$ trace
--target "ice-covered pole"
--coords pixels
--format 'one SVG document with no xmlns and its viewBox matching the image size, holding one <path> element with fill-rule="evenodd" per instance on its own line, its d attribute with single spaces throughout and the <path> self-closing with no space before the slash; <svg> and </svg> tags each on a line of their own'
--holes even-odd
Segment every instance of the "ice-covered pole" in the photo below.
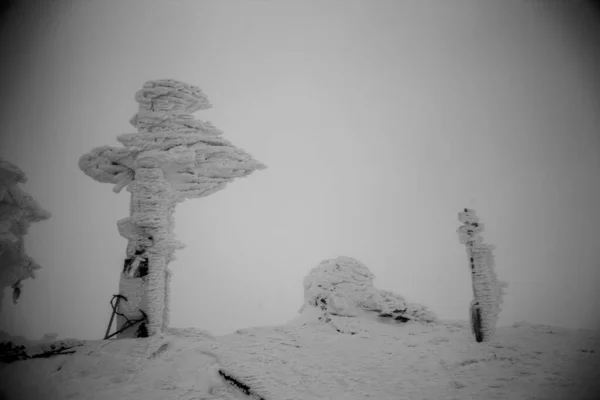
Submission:
<svg viewBox="0 0 600 400">
<path fill-rule="evenodd" d="M 10 162 L 0 159 L 0 312 L 2 307 L 2 302 L 5 287 L 11 287 L 13 291 L 13 302 L 17 303 L 22 287 L 22 281 L 31 278 L 35 278 L 35 271 L 41 267 L 30 257 L 25 254 L 24 243 L 24 238 L 31 223 L 49 219 L 51 214 L 45 210 L 27 193 L 19 187 L 19 183 L 25 183 L 27 179 L 23 171 Z"/>
<path fill-rule="evenodd" d="M 465 244 L 471 273 L 474 299 L 471 303 L 470 311 L 472 330 L 477 342 L 485 342 L 490 340 L 494 334 L 502 300 L 506 283 L 498 280 L 495 270 L 493 252 L 495 246 L 483 243 L 483 239 L 480 235 L 484 228 L 474 210 L 466 208 L 458 214 L 458 220 L 464 224 L 457 229 L 460 243 Z"/>
<path fill-rule="evenodd" d="M 207 98 L 198 87 L 172 80 L 149 81 L 135 95 L 140 108 L 130 122 L 139 132 L 120 135 L 118 140 L 125 148 L 100 147 L 81 157 L 78 165 L 86 174 L 99 181 L 115 184 L 114 192 L 118 192 L 125 187 L 131 193 L 130 216 L 117 222 L 120 234 L 128 240 L 127 254 L 120 280 L 120 293 L 128 299 L 119 302 L 118 330 L 130 320 L 139 320 L 144 314 L 148 316 L 147 335 L 157 335 L 169 325 L 169 285 L 171 274 L 168 265 L 174 258 L 174 251 L 184 246 L 174 238 L 173 231 L 175 206 L 186 199 L 204 197 L 224 188 L 227 183 L 238 177 L 243 177 L 266 167 L 222 137 L 222 132 L 209 123 L 197 120 L 191 113 L 212 107 Z M 121 333 L 119 337 L 136 337 L 142 334 L 138 327 L 132 327 Z"/>
</svg>

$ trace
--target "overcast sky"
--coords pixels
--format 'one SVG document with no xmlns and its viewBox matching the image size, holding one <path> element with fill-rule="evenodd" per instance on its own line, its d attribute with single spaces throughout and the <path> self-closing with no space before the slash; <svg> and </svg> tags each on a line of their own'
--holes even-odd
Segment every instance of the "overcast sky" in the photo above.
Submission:
<svg viewBox="0 0 600 400">
<path fill-rule="evenodd" d="M 113 194 L 111 185 L 96 182 L 78 170 L 78 157 L 99 145 L 115 145 L 117 135 L 135 131 L 128 121 L 138 108 L 133 96 L 146 80 L 170 78 L 197 85 L 207 94 L 214 108 L 195 114 L 226 132 L 224 136 L 269 167 L 230 184 L 226 189 L 205 199 L 189 200 L 177 208 L 175 233 L 187 246 L 172 265 L 172 326 L 199 327 L 220 335 L 245 327 L 283 323 L 294 318 L 303 301 L 302 278 L 323 259 L 346 255 L 362 261 L 376 276 L 375 285 L 431 307 L 440 317 L 467 319 L 472 292 L 465 251 L 455 234 L 459 209 L 473 206 L 486 226 L 483 238 L 496 246 L 497 273 L 509 285 L 498 325 L 523 321 L 573 327 L 600 327 L 600 263 L 598 255 L 600 216 L 600 54 L 599 16 L 584 6 L 551 1 L 484 1 L 298 0 L 212 1 L 98 0 L 83 2 L 48 2 L 35 13 L 14 17 L 2 32 L 2 129 L 0 156 L 20 166 L 30 178 L 25 187 L 53 217 L 32 226 L 25 249 L 42 267 L 36 279 L 25 282 L 19 305 L 13 306 L 7 289 L 1 321 L 4 329 L 36 339 L 49 332 L 84 339 L 102 338 L 110 315 L 109 299 L 116 293 L 127 241 L 116 230 L 116 221 L 128 215 L 128 192 Z"/>
</svg>

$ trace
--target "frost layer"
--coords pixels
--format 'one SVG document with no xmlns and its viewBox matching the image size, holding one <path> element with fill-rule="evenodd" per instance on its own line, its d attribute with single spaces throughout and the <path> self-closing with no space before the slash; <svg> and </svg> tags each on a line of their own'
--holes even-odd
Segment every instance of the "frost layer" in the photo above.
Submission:
<svg viewBox="0 0 600 400">
<path fill-rule="evenodd" d="M 407 322 L 411 320 L 423 323 L 431 323 L 437 320 L 436 315 L 425 306 L 419 304 L 406 302 L 405 298 L 392 292 L 378 289 L 373 284 L 374 276 L 364 264 L 351 257 L 342 256 L 334 259 L 327 259 L 311 270 L 304 280 L 305 302 L 299 312 L 303 314 L 313 314 L 312 309 L 320 309 L 326 322 L 329 322 L 330 316 L 351 317 L 363 316 L 365 311 L 374 313 L 383 320 L 388 319 L 399 322 Z"/>
</svg>

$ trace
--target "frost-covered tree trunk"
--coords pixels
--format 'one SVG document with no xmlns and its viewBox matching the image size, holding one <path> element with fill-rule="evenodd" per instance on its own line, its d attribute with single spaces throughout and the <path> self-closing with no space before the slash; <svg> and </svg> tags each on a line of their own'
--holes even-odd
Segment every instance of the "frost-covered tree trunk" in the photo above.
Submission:
<svg viewBox="0 0 600 400">
<path fill-rule="evenodd" d="M 130 293 L 136 297 L 141 297 L 141 302 L 147 306 L 145 312 L 148 318 L 146 327 L 148 335 L 154 335 L 168 327 L 169 315 L 169 288 L 171 273 L 168 267 L 169 263 L 175 259 L 174 251 L 184 246 L 176 241 L 173 234 L 175 205 L 178 199 L 166 177 L 163 168 L 170 170 L 169 166 L 160 161 L 161 156 L 153 153 L 148 155 L 139 155 L 136 164 L 136 179 L 131 185 L 130 189 L 132 193 L 131 210 L 131 221 L 143 234 L 144 243 L 140 244 L 140 239 L 139 235 L 128 241 L 127 254 L 129 260 L 135 259 L 136 253 L 141 253 L 142 258 L 147 264 L 147 271 L 140 271 L 133 273 L 125 271 L 121 275 L 121 288 L 134 288 L 134 290 L 142 290 L 141 286 L 131 285 L 127 281 L 140 279 L 144 282 L 142 294 Z M 139 326 L 133 326 L 119 335 L 119 337 L 133 337 L 137 335 Z M 117 322 L 120 330 L 127 319 L 121 317 Z M 142 317 L 141 313 L 136 314 L 135 319 Z"/>
<path fill-rule="evenodd" d="M 138 209 L 133 213 L 133 220 L 135 224 L 142 227 L 151 239 L 152 245 L 147 248 L 148 271 L 145 292 L 147 300 L 148 334 L 153 335 L 162 330 L 165 310 L 165 277 L 167 265 L 167 259 L 174 250 L 168 247 L 169 224 L 167 214 L 169 210 L 168 202 L 172 196 L 169 196 L 170 186 L 165 180 L 163 170 L 158 166 L 152 164 L 156 161 L 151 158 L 138 158 L 138 166 L 136 170 L 136 179 L 132 187 L 134 203 L 138 205 Z"/>
</svg>

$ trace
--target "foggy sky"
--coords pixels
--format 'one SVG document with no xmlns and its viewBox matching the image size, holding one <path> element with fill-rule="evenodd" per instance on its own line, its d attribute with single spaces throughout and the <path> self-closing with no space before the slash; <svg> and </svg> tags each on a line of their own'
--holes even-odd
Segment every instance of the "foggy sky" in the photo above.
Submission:
<svg viewBox="0 0 600 400">
<path fill-rule="evenodd" d="M 25 249 L 42 267 L 35 280 L 26 280 L 19 304 L 13 307 L 7 290 L 0 322 L 10 332 L 36 338 L 50 332 L 83 339 L 102 338 L 110 315 L 109 299 L 116 293 L 127 241 L 117 233 L 116 221 L 128 215 L 129 193 L 113 194 L 111 185 L 96 182 L 78 170 L 78 157 L 99 145 L 118 145 L 117 135 L 136 131 L 128 122 L 138 108 L 133 96 L 146 80 L 171 78 L 200 86 L 215 107 L 194 114 L 223 130 L 225 137 L 270 167 L 230 184 L 224 191 L 177 206 L 175 234 L 188 248 L 175 253 L 171 326 L 197 327 L 221 334 L 245 327 L 283 323 L 293 318 L 303 302 L 302 279 L 323 259 L 344 255 L 359 259 L 376 275 L 375 285 L 429 306 L 442 318 L 467 319 L 472 292 L 465 251 L 455 234 L 459 209 L 473 206 L 485 225 L 484 240 L 496 246 L 497 274 L 509 284 L 499 326 L 522 320 L 569 327 L 598 327 L 600 268 L 598 258 L 600 205 L 600 72 L 598 16 L 581 3 L 525 1 L 268 1 L 212 1 L 100 0 L 87 2 L 50 2 L 33 13 L 15 14 L 2 32 L 2 128 L 0 155 L 24 170 L 30 179 L 24 187 L 53 217 L 30 227 Z"/>
</svg>

